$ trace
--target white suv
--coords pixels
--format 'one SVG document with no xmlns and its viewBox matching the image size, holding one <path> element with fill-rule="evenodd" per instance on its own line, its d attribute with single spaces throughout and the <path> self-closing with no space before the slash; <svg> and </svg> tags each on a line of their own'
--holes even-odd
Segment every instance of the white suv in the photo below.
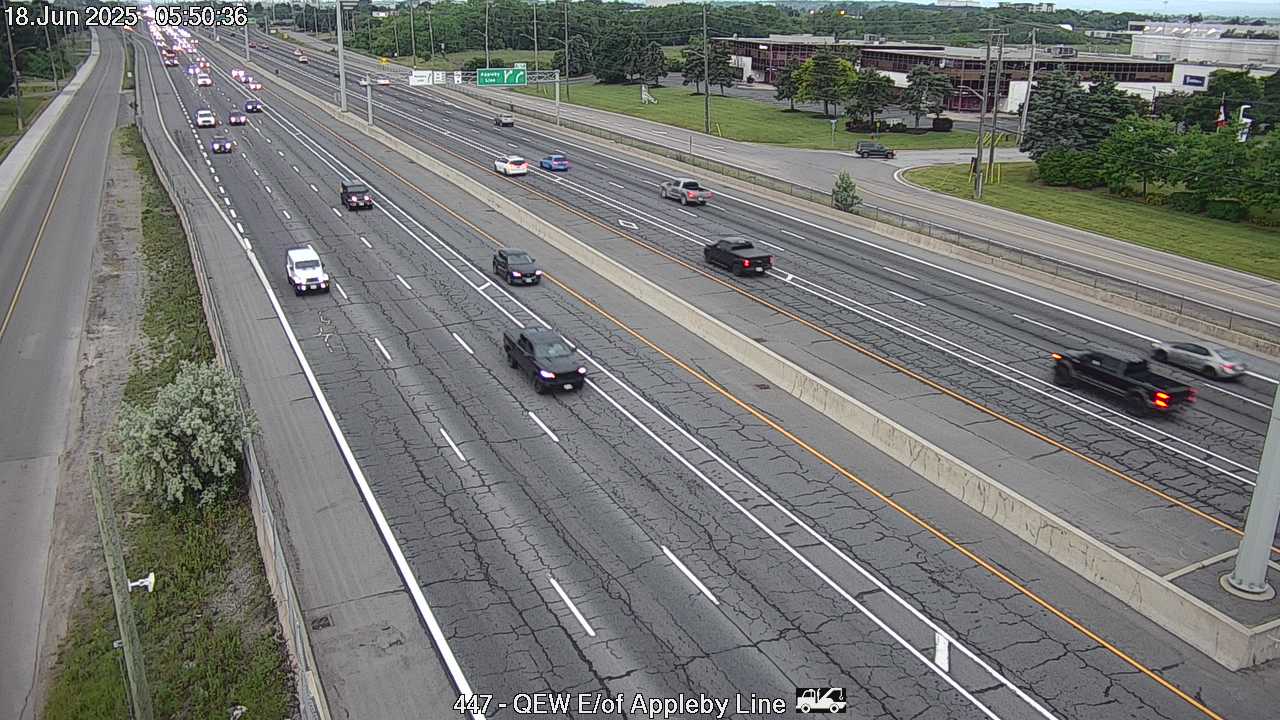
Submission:
<svg viewBox="0 0 1280 720">
<path fill-rule="evenodd" d="M 309 291 L 330 292 L 330 278 L 324 271 L 319 256 L 309 244 L 308 246 L 290 249 L 287 254 L 286 274 L 290 285 L 294 290 L 296 295 L 301 295 Z"/>
<path fill-rule="evenodd" d="M 207 87 L 208 86 L 212 86 L 213 83 L 211 77 L 207 74 L 201 73 L 197 75 L 197 86 Z"/>
<path fill-rule="evenodd" d="M 211 110 L 205 109 L 198 109 L 195 115 L 195 123 L 198 128 L 211 128 L 218 126 L 218 120 L 216 116 Z"/>
</svg>

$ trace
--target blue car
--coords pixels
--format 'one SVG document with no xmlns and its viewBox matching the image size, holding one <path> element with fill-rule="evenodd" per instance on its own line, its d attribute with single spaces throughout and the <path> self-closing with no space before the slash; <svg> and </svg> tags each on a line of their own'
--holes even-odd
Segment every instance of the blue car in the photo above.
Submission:
<svg viewBox="0 0 1280 720">
<path fill-rule="evenodd" d="M 234 148 L 234 142 L 226 133 L 220 133 L 212 138 L 210 145 L 210 149 L 212 153 L 217 154 L 231 153 Z"/>
<path fill-rule="evenodd" d="M 247 113 L 257 113 L 262 112 L 263 108 L 261 101 L 254 99 L 250 99 L 245 102 L 244 107 L 244 111 Z"/>
<path fill-rule="evenodd" d="M 540 160 L 540 168 L 551 171 L 566 171 L 571 168 L 569 161 L 565 156 L 558 154 L 554 154 L 545 157 Z"/>
</svg>

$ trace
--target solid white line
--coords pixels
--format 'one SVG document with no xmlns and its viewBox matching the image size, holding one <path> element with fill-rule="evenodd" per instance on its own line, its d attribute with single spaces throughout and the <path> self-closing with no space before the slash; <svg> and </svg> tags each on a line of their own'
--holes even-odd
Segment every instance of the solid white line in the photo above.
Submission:
<svg viewBox="0 0 1280 720">
<path fill-rule="evenodd" d="M 331 207 L 331 209 L 337 217 L 342 217 L 341 212 L 336 208 Z"/>
<path fill-rule="evenodd" d="M 474 355 L 474 352 L 469 345 L 465 342 L 463 338 L 459 336 L 456 332 L 451 333 L 457 342 L 470 354 Z"/>
<path fill-rule="evenodd" d="M 349 299 L 347 294 L 339 284 L 335 281 L 331 280 L 331 283 L 334 288 L 338 290 L 339 294 L 341 294 L 344 299 Z"/>
<path fill-rule="evenodd" d="M 1027 317 L 1014 313 L 1013 317 L 1028 323 L 1038 326 L 1056 333 L 1061 334 L 1062 330 Z"/>
<path fill-rule="evenodd" d="M 594 638 L 595 632 L 582 614 L 572 602 L 560 585 L 549 572 L 547 576 L 552 586 L 556 592 L 568 607 L 588 635 Z"/>
<path fill-rule="evenodd" d="M 664 545 L 660 545 L 661 549 L 676 567 L 685 574 L 688 579 L 709 599 L 716 605 L 720 604 L 718 600 L 708 588 Z"/>
<path fill-rule="evenodd" d="M 804 237 L 794 232 L 783 229 L 778 229 L 782 233 L 794 237 L 801 240 L 805 240 Z"/>
<path fill-rule="evenodd" d="M 372 249 L 372 245 L 369 243 L 365 237 L 361 236 L 360 239 L 363 244 L 369 249 Z"/>
<path fill-rule="evenodd" d="M 616 188 L 620 189 L 624 189 L 626 188 L 622 185 L 612 181 L 608 181 L 608 184 Z"/>
<path fill-rule="evenodd" d="M 379 339 L 375 337 L 374 341 L 377 347 L 386 360 L 390 363 L 391 358 L 388 352 Z"/>
<path fill-rule="evenodd" d="M 396 275 L 397 280 L 408 290 L 412 290 L 412 288 L 408 282 L 404 278 L 398 274 Z"/>
<path fill-rule="evenodd" d="M 915 299 L 906 296 L 891 290 L 886 290 L 891 294 L 901 299 L 915 304 L 921 307 L 926 307 L 926 304 Z"/>
<path fill-rule="evenodd" d="M 689 211 L 682 208 L 676 208 L 678 211 L 683 213 L 691 217 L 696 217 L 698 216 L 694 213 Z"/>
<path fill-rule="evenodd" d="M 465 463 L 466 459 L 461 450 L 443 427 L 440 430 L 442 435 L 453 450 L 459 459 L 461 461 Z"/>
<path fill-rule="evenodd" d="M 553 433 L 533 411 L 529 411 L 528 414 L 533 420 L 554 442 L 559 443 L 559 439 L 554 432 Z"/>
<path fill-rule="evenodd" d="M 882 269 L 901 276 L 905 277 L 914 281 L 919 281 L 919 278 L 891 267 L 886 266 L 882 266 Z"/>
</svg>

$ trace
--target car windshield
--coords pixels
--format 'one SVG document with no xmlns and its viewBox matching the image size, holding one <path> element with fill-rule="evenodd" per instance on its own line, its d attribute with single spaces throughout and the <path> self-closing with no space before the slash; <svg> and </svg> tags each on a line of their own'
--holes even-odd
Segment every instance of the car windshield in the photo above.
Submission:
<svg viewBox="0 0 1280 720">
<path fill-rule="evenodd" d="M 557 155 L 549 156 L 550 161 L 555 162 L 560 162 L 565 160 L 564 156 Z"/>
<path fill-rule="evenodd" d="M 1233 362 L 1243 361 L 1244 360 L 1243 356 L 1232 350 L 1223 348 L 1216 348 L 1215 351 L 1222 359 Z"/>
<path fill-rule="evenodd" d="M 689 181 L 683 184 L 685 188 L 691 190 L 700 190 L 701 188 L 698 182 L 694 181 Z"/>
<path fill-rule="evenodd" d="M 321 265 L 318 260 L 304 260 L 296 263 L 296 268 L 300 270 L 304 270 L 319 269 Z"/>
<path fill-rule="evenodd" d="M 567 357 L 572 354 L 569 348 L 564 344 L 558 341 L 554 341 L 546 344 L 537 346 L 535 352 L 540 357 L 551 359 L 558 358 Z"/>
<path fill-rule="evenodd" d="M 525 160 L 522 158 L 516 157 L 512 157 L 507 161 L 511 164 L 517 165 L 524 164 Z"/>
<path fill-rule="evenodd" d="M 512 254 L 508 254 L 507 259 L 510 264 L 530 264 L 533 262 L 531 257 L 527 254 L 523 253 L 514 253 Z"/>
<path fill-rule="evenodd" d="M 347 191 L 353 193 L 367 193 L 368 189 L 362 185 L 347 185 Z"/>
</svg>

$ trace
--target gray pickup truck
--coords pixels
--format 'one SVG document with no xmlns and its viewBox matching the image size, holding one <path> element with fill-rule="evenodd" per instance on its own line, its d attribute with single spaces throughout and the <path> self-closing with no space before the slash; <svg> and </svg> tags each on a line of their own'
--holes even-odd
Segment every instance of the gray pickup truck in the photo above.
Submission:
<svg viewBox="0 0 1280 720">
<path fill-rule="evenodd" d="M 713 196 L 712 192 L 702 187 L 696 180 L 685 178 L 676 178 L 662 182 L 660 188 L 660 197 L 679 200 L 682 205 L 694 204 L 705 205 Z"/>
</svg>

